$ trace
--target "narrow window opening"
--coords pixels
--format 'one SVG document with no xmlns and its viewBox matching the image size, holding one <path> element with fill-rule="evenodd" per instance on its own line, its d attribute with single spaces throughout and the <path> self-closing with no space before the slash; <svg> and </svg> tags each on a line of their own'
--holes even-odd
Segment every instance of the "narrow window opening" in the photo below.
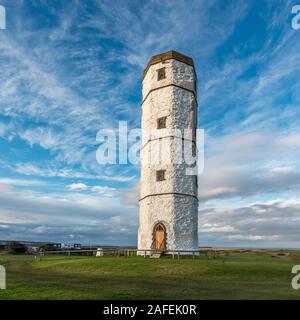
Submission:
<svg viewBox="0 0 300 320">
<path fill-rule="evenodd" d="M 162 181 L 166 180 L 165 178 L 165 174 L 166 170 L 160 170 L 156 171 L 156 181 Z"/>
<path fill-rule="evenodd" d="M 166 78 L 166 76 L 165 67 L 158 69 L 157 72 L 158 73 L 157 77 L 157 81 L 159 81 Z"/>
<path fill-rule="evenodd" d="M 167 117 L 160 117 L 162 118 L 158 118 L 157 121 L 157 129 L 161 129 L 166 128 L 166 121 Z"/>
</svg>

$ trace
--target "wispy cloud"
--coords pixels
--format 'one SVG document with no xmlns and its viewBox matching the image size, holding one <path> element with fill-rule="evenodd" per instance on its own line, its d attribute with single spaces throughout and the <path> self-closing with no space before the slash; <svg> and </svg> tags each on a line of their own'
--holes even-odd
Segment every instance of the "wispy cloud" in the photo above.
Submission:
<svg viewBox="0 0 300 320">
<path fill-rule="evenodd" d="M 0 191 L 0 218 L 8 225 L 5 235 L 29 234 L 36 238 L 52 239 L 76 236 L 86 240 L 90 233 L 94 240 L 117 241 L 119 231 L 123 239 L 135 239 L 139 192 L 138 182 L 139 168 L 132 166 L 99 166 L 94 155 L 97 149 L 96 134 L 101 127 L 117 127 L 118 120 L 127 120 L 130 127 L 140 127 L 141 76 L 149 56 L 171 49 L 176 49 L 193 57 L 198 74 L 199 86 L 199 125 L 206 130 L 206 153 L 205 170 L 199 181 L 200 213 L 202 217 L 199 225 L 207 243 L 243 243 L 271 241 L 288 245 L 296 241 L 293 225 L 287 223 L 295 218 L 292 210 L 287 209 L 287 201 L 295 200 L 300 185 L 299 148 L 299 107 L 299 33 L 291 29 L 289 18 L 292 1 L 241 2 L 237 1 L 171 1 L 102 1 L 98 0 L 58 2 L 28 0 L 19 2 L 4 1 L 8 14 L 8 29 L 0 33 L 0 62 L 3 67 L 0 72 Z M 266 226 L 266 232 L 254 228 L 257 214 L 263 209 L 270 210 L 275 214 Z M 252 219 L 246 219 L 245 227 L 222 218 L 228 204 L 231 220 L 247 211 Z M 279 229 L 275 219 L 278 211 L 286 218 L 286 228 Z M 277 198 L 282 199 L 275 204 L 261 204 Z M 294 202 L 292 206 L 297 213 L 298 207 Z M 58 223 L 54 226 L 51 222 L 54 217 Z M 109 224 L 112 231 L 104 231 Z"/>
<path fill-rule="evenodd" d="M 68 188 L 69 189 L 73 191 L 76 190 L 85 190 L 87 189 L 87 185 L 83 183 L 73 183 L 67 186 Z"/>
<path fill-rule="evenodd" d="M 228 206 L 223 208 L 211 207 L 199 211 L 199 234 L 200 242 L 218 246 L 237 246 L 237 243 L 242 246 L 259 247 L 288 247 L 299 248 L 300 245 L 298 231 L 299 225 L 300 203 L 298 199 L 288 200 L 290 201 L 281 200 L 257 203 L 246 206 Z"/>
</svg>

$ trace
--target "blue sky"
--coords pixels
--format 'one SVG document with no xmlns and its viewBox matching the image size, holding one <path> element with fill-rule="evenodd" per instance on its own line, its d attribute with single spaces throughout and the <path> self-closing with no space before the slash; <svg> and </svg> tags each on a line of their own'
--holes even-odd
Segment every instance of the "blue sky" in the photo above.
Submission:
<svg viewBox="0 0 300 320">
<path fill-rule="evenodd" d="M 0 31 L 0 239 L 38 240 L 123 245 L 136 245 L 138 219 L 139 167 L 131 165 L 101 166 L 96 162 L 97 136 L 98 129 L 118 126 L 118 120 L 128 121 L 129 128 L 140 128 L 142 70 L 152 55 L 173 49 L 193 57 L 198 76 L 199 127 L 205 129 L 205 171 L 199 179 L 199 245 L 205 246 L 300 247 L 300 187 L 300 79 L 300 32 L 291 28 L 292 8 L 298 1 L 264 0 L 240 1 L 226 0 L 168 1 L 38 0 L 0 0 L 7 10 L 7 30 Z"/>
</svg>

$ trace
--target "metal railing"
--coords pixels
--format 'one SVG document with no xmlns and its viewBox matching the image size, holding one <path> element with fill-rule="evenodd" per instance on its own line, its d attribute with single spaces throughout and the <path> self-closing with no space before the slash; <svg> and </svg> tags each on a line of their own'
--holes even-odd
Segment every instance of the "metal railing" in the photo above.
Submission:
<svg viewBox="0 0 300 320">
<path fill-rule="evenodd" d="M 197 250 L 167 250 L 147 249 L 125 248 L 106 248 L 104 247 L 100 249 L 101 254 L 97 257 L 108 256 L 113 256 L 118 257 L 123 256 L 128 257 L 137 256 L 141 256 L 145 258 L 155 253 L 160 252 L 165 256 L 179 259 L 182 256 L 195 258 L 200 256 L 203 258 L 211 259 L 215 259 L 233 254 L 237 254 L 253 252 L 258 252 L 263 253 L 266 251 L 262 249 L 228 248 L 212 248 L 202 247 Z M 95 256 L 96 258 L 96 253 L 99 252 L 99 249 L 96 248 L 92 249 L 72 249 L 62 250 L 48 251 L 38 252 L 34 254 L 37 256 L 55 255 L 72 256 Z"/>
<path fill-rule="evenodd" d="M 52 255 L 56 255 L 79 256 L 96 256 L 97 252 L 101 251 L 101 256 L 113 256 L 118 257 L 123 256 L 127 257 L 136 256 L 142 256 L 145 258 L 155 253 L 160 252 L 167 256 L 178 259 L 182 256 L 189 256 L 194 258 L 201 254 L 201 250 L 170 250 L 148 249 L 140 249 L 124 248 L 108 249 L 102 248 L 101 250 L 93 249 L 83 249 L 65 250 L 45 251 L 37 253 L 41 256 Z M 163 245 L 163 243 L 160 244 Z"/>
</svg>

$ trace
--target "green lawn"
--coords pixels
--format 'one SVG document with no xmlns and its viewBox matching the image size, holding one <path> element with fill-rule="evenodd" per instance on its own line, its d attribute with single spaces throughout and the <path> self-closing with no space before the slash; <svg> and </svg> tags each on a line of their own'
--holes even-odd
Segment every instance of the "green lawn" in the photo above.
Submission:
<svg viewBox="0 0 300 320">
<path fill-rule="evenodd" d="M 0 290 L 0 299 L 300 299 L 300 290 L 291 289 L 291 270 L 293 265 L 300 264 L 300 252 L 294 252 L 287 256 L 272 257 L 266 253 L 251 253 L 230 254 L 213 259 L 204 256 L 194 259 L 190 258 L 174 259 L 167 258 L 157 259 L 145 259 L 141 257 L 44 257 L 35 259 L 31 256 L 0 255 L 0 264 L 5 266 L 7 271 L 7 290 Z"/>
</svg>

